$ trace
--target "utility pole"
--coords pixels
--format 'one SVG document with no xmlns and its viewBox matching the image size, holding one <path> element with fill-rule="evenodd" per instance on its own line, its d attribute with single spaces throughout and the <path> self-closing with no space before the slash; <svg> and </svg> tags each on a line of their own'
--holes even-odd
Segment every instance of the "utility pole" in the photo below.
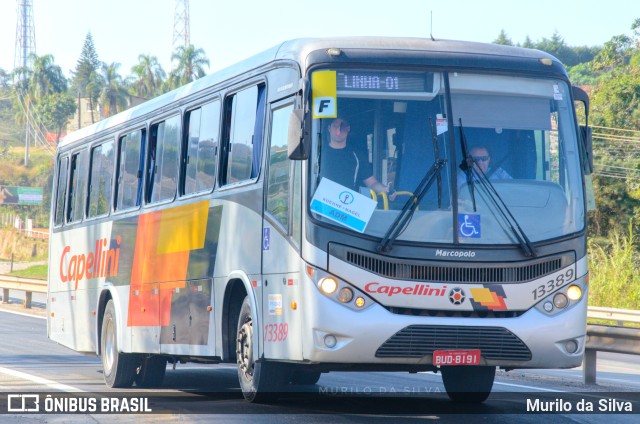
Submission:
<svg viewBox="0 0 640 424">
<path fill-rule="evenodd" d="M 35 54 L 35 31 L 33 15 L 33 0 L 17 0 L 17 18 L 15 48 L 14 61 L 14 69 L 21 68 L 25 70 L 33 68 L 32 54 Z M 29 166 L 29 142 L 31 130 L 30 109 L 30 100 L 28 94 L 26 94 L 24 100 L 25 111 L 26 115 L 25 156 L 25 166 Z M 23 77 L 26 77 L 23 72 Z"/>
<path fill-rule="evenodd" d="M 190 29 L 189 6 L 189 0 L 175 0 L 174 23 L 173 33 L 172 50 L 173 52 L 179 46 L 189 47 L 190 43 Z"/>
</svg>

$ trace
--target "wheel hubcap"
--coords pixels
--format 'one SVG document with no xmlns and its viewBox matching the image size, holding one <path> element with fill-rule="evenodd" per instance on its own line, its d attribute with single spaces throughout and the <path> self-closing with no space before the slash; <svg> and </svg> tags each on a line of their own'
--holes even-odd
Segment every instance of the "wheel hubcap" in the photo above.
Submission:
<svg viewBox="0 0 640 424">
<path fill-rule="evenodd" d="M 104 349 L 103 360 L 105 371 L 108 375 L 111 371 L 114 363 L 115 357 L 115 334 L 113 322 L 112 320 L 109 320 L 106 325 L 105 340 L 103 340 L 104 345 Z"/>
<path fill-rule="evenodd" d="M 251 380 L 253 376 L 253 365 L 252 342 L 252 321 L 249 320 L 243 324 L 238 334 L 236 352 L 238 365 L 239 367 L 245 375 L 247 379 Z"/>
</svg>

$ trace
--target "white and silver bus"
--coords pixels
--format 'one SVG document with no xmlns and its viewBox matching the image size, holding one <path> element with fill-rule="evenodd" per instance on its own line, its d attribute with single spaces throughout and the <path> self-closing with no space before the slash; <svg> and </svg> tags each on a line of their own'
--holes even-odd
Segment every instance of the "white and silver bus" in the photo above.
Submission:
<svg viewBox="0 0 640 424">
<path fill-rule="evenodd" d="M 270 401 L 286 386 L 317 383 L 322 373 L 336 370 L 441 371 L 446 391 L 453 400 L 484 401 L 491 391 L 496 368 L 568 368 L 580 365 L 585 345 L 588 278 L 585 225 L 591 149 L 589 127 L 577 125 L 574 101 L 589 102 L 584 92 L 571 86 L 562 64 L 539 50 L 442 40 L 367 37 L 294 40 L 69 135 L 58 145 L 53 186 L 49 270 L 48 336 L 71 349 L 101 355 L 106 384 L 111 387 L 160 386 L 169 362 L 236 363 L 241 389 L 247 401 Z M 336 152 L 334 134 L 348 135 L 343 152 Z"/>
</svg>

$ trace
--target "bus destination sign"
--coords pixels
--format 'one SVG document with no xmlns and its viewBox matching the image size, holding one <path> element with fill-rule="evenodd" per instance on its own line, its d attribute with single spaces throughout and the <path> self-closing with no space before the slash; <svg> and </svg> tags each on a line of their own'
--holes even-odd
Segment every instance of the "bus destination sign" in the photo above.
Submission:
<svg viewBox="0 0 640 424">
<path fill-rule="evenodd" d="M 433 73 L 417 72 L 370 71 L 354 70 L 338 71 L 336 81 L 338 91 L 383 92 L 404 92 L 417 93 L 432 92 L 433 88 Z"/>
</svg>

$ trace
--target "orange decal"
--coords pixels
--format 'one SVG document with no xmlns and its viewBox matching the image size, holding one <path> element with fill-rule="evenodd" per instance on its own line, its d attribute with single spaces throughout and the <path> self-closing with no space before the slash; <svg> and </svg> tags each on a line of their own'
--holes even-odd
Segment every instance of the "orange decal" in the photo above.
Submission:
<svg viewBox="0 0 640 424">
<path fill-rule="evenodd" d="M 499 295 L 487 288 L 472 288 L 470 290 L 472 295 L 473 301 L 491 310 L 506 310 L 507 308 L 506 304 L 504 300 L 504 296 Z"/>
<path fill-rule="evenodd" d="M 170 324 L 171 294 L 174 289 L 184 288 L 191 250 L 203 248 L 208 216 L 208 200 L 166 210 L 144 214 L 139 217 L 131 278 L 128 326 L 165 326 Z"/>
</svg>

